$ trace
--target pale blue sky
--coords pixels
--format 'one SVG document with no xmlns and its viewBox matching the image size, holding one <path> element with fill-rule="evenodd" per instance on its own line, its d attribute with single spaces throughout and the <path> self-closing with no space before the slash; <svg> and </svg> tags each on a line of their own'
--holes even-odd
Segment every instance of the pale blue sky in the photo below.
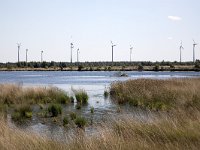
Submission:
<svg viewBox="0 0 200 150">
<path fill-rule="evenodd" d="M 29 49 L 29 61 L 40 61 L 40 51 L 44 50 L 44 60 L 49 61 L 70 61 L 70 42 L 73 41 L 74 45 L 73 61 L 76 60 L 76 49 L 80 47 L 80 61 L 111 61 L 111 40 L 117 45 L 114 50 L 114 61 L 129 61 L 129 50 L 130 44 L 133 45 L 133 52 L 132 59 L 139 61 L 163 61 L 161 60 L 179 61 L 179 48 L 181 40 L 183 41 L 183 61 L 192 61 L 192 50 L 193 38 L 200 44 L 200 0 L 0 0 L 0 62 L 17 62 L 17 47 L 16 43 L 22 43 L 20 54 L 20 60 L 25 60 L 25 49 Z M 200 60 L 200 46 L 196 46 L 196 58 Z M 171 19 L 168 16 L 176 16 Z"/>
</svg>

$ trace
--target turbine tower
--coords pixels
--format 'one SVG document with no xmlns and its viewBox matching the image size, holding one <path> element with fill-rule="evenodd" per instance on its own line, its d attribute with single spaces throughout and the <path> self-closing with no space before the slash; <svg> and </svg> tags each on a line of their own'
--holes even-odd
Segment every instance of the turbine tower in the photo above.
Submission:
<svg viewBox="0 0 200 150">
<path fill-rule="evenodd" d="M 193 42 L 193 62 L 195 62 L 195 48 L 197 44 L 193 39 L 194 44 Z"/>
<path fill-rule="evenodd" d="M 182 45 L 182 41 L 181 40 L 180 51 L 180 64 L 182 61 L 182 49 L 184 49 Z"/>
<path fill-rule="evenodd" d="M 26 64 L 28 60 L 28 49 L 26 49 Z"/>
<path fill-rule="evenodd" d="M 111 40 L 111 42 L 112 46 L 111 44 L 112 48 L 112 63 L 113 61 L 113 50 L 116 45 L 115 46 Z"/>
<path fill-rule="evenodd" d="M 131 59 L 133 47 L 130 45 L 130 62 L 132 61 L 132 57 Z"/>
<path fill-rule="evenodd" d="M 43 52 L 45 51 L 41 51 L 41 62 L 43 62 Z"/>
<path fill-rule="evenodd" d="M 20 51 L 21 43 L 17 43 L 18 51 L 18 64 L 20 61 L 20 57 L 19 59 Z"/>
<path fill-rule="evenodd" d="M 78 47 L 77 52 L 77 64 L 79 61 L 79 55 L 80 51 Z"/>
<path fill-rule="evenodd" d="M 70 43 L 71 47 L 70 46 L 71 50 L 71 64 L 72 62 L 72 51 L 74 47 L 73 43 Z"/>
</svg>

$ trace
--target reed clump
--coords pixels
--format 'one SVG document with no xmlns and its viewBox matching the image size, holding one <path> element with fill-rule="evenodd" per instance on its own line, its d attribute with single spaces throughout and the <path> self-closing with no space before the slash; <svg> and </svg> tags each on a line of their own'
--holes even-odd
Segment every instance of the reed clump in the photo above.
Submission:
<svg viewBox="0 0 200 150">
<path fill-rule="evenodd" d="M 88 97 L 89 99 L 87 92 L 83 90 L 77 90 L 79 91 L 75 91 L 75 96 L 78 103 L 83 104 L 87 104 L 88 102 Z"/>
<path fill-rule="evenodd" d="M 110 94 L 113 101 L 119 104 L 123 104 L 128 103 L 131 105 L 155 110 L 159 110 L 182 109 L 189 109 L 193 107 L 200 109 L 200 91 L 199 93 L 200 85 L 200 78 L 194 78 L 190 79 L 187 78 L 183 79 L 173 79 L 161 80 L 147 79 L 143 79 L 131 80 L 123 82 L 116 82 L 112 84 L 111 83 Z"/>
<path fill-rule="evenodd" d="M 56 103 L 65 104 L 70 102 L 70 99 L 67 93 L 64 91 L 55 87 L 27 87 L 25 88 L 19 85 L 11 84 L 0 84 L 0 104 L 12 105 L 19 104 L 37 104 Z"/>
</svg>

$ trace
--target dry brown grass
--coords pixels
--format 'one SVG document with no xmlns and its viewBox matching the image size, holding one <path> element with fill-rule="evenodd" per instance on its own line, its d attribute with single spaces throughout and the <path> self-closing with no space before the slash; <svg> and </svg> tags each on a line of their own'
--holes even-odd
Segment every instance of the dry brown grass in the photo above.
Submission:
<svg viewBox="0 0 200 150">
<path fill-rule="evenodd" d="M 0 104 L 9 104 L 7 105 L 16 104 L 32 104 L 45 103 L 56 102 L 60 103 L 69 102 L 69 98 L 66 92 L 63 91 L 55 87 L 27 87 L 25 88 L 19 85 L 11 84 L 0 84 Z"/>
<path fill-rule="evenodd" d="M 37 149 L 62 150 L 66 149 L 75 150 L 92 150 L 101 149 L 114 150 L 145 149 L 149 149 L 153 150 L 158 149 L 198 149 L 200 146 L 200 120 L 198 119 L 192 120 L 189 116 L 169 117 L 164 116 L 166 115 L 161 115 L 160 118 L 155 118 L 150 122 L 142 122 L 133 118 L 126 116 L 120 119 L 111 119 L 110 123 L 103 124 L 99 127 L 99 131 L 96 135 L 88 136 L 83 132 L 79 132 L 75 135 L 66 139 L 66 143 L 50 140 L 47 138 L 36 135 L 32 133 L 28 133 L 17 129 L 13 129 L 9 128 L 7 124 L 2 120 L 0 122 L 0 148 L 7 150 L 11 149 L 15 150 L 28 149 Z"/>
<path fill-rule="evenodd" d="M 32 133 L 28 133 L 18 129 L 12 129 L 8 127 L 8 126 L 3 119 L 1 119 L 0 124 L 0 149 L 5 150 L 25 150 L 32 149 L 36 150 L 47 149 L 64 149 L 64 147 L 61 143 L 49 140 L 46 138 L 36 135 Z"/>
<path fill-rule="evenodd" d="M 179 109 L 187 108 L 185 109 L 187 109 L 192 106 L 193 107 L 200 109 L 200 91 L 199 93 L 200 85 L 200 78 L 195 78 L 191 79 L 171 79 L 165 80 L 143 79 L 131 80 L 124 82 L 117 82 L 112 84 L 110 90 L 111 95 L 113 100 L 114 101 L 120 104 L 127 103 L 134 104 L 132 105 L 153 109 L 164 110 L 172 108 Z"/>
</svg>

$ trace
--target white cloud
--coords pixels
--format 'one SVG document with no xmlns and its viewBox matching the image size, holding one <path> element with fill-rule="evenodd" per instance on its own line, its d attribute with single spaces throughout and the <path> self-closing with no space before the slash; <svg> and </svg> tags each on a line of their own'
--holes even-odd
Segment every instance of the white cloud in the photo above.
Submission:
<svg viewBox="0 0 200 150">
<path fill-rule="evenodd" d="M 169 19 L 173 21 L 181 21 L 183 19 L 181 17 L 177 16 L 168 16 L 168 20 Z"/>
</svg>

